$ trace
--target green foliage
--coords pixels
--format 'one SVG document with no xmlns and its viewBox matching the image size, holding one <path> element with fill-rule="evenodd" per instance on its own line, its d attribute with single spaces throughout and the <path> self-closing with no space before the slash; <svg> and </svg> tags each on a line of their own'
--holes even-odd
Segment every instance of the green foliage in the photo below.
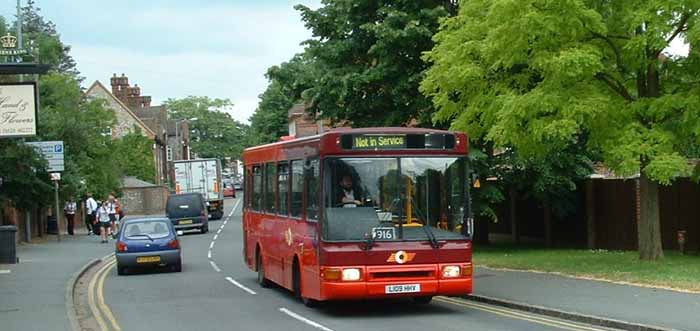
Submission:
<svg viewBox="0 0 700 331">
<path fill-rule="evenodd" d="M 61 188 L 63 196 L 83 194 L 87 191 L 91 191 L 98 197 L 105 197 L 109 192 L 117 190 L 120 185 L 121 172 L 114 165 L 114 160 L 117 156 L 113 150 L 111 138 L 101 134 L 105 129 L 113 126 L 116 120 L 114 112 L 106 107 L 103 100 L 86 100 L 83 95 L 78 82 L 71 74 L 51 73 L 40 78 L 40 92 L 41 108 L 39 113 L 37 141 L 60 140 L 64 141 L 65 151 L 65 171 L 62 176 Z"/>
<path fill-rule="evenodd" d="M 451 122 L 454 129 L 467 130 L 476 139 L 484 139 L 502 147 L 513 147 L 525 158 L 559 154 L 577 141 L 581 134 L 589 135 L 586 148 L 600 152 L 605 163 L 621 175 L 631 175 L 643 171 L 656 181 L 667 184 L 678 176 L 689 174 L 687 143 L 700 139 L 700 99 L 696 77 L 700 70 L 697 56 L 660 56 L 672 37 L 685 36 L 695 43 L 699 34 L 698 2 L 669 0 L 612 2 L 606 1 L 582 1 L 551 2 L 539 1 L 476 0 L 464 2 L 459 15 L 444 21 L 435 39 L 437 45 L 423 57 L 433 64 L 421 87 L 439 110 L 433 119 L 439 122 Z"/>
<path fill-rule="evenodd" d="M 304 54 L 297 54 L 289 61 L 268 69 L 266 76 L 270 82 L 265 92 L 260 95 L 260 102 L 255 112 L 250 118 L 251 126 L 249 133 L 248 147 L 277 141 L 280 137 L 288 134 L 288 111 L 296 102 L 301 102 L 306 91 L 313 86 L 313 81 L 318 74 L 314 65 Z"/>
<path fill-rule="evenodd" d="M 0 201 L 8 200 L 15 206 L 25 210 L 38 204 L 51 202 L 53 186 L 46 171 L 47 163 L 35 152 L 33 148 L 23 143 L 18 139 L 0 139 L 0 177 L 3 181 L 0 185 Z"/>
<path fill-rule="evenodd" d="M 227 99 L 213 99 L 206 97 L 191 96 L 183 99 L 168 99 L 164 104 L 167 108 L 171 118 L 178 120 L 188 120 L 190 130 L 191 151 L 201 158 L 215 158 L 222 159 L 229 157 L 236 159 L 240 157 L 245 144 L 246 133 L 248 126 L 235 120 L 225 111 L 234 105 Z"/>
<path fill-rule="evenodd" d="M 347 120 L 359 127 L 370 126 L 402 126 L 415 119 L 423 126 L 431 126 L 430 116 L 434 109 L 429 99 L 419 93 L 418 86 L 427 67 L 420 57 L 422 52 L 429 50 L 434 46 L 431 38 L 438 28 L 440 20 L 448 16 L 455 6 L 452 1 L 438 0 L 415 1 L 411 0 L 388 1 L 352 0 L 323 0 L 323 6 L 316 10 L 300 5 L 296 5 L 307 27 L 312 30 L 314 38 L 306 41 L 305 55 L 311 60 L 316 68 L 316 75 L 312 85 L 305 94 L 305 99 L 311 103 L 311 112 L 336 122 Z"/>
<path fill-rule="evenodd" d="M 155 163 L 152 148 L 153 141 L 144 135 L 138 126 L 134 126 L 133 131 L 113 141 L 113 151 L 114 159 L 120 170 L 122 176 L 132 176 L 148 182 L 155 182 Z"/>
<path fill-rule="evenodd" d="M 68 74 L 80 80 L 83 80 L 79 76 L 75 61 L 69 53 L 71 48 L 60 40 L 60 36 L 56 29 L 56 25 L 50 20 L 46 20 L 40 13 L 41 9 L 35 5 L 35 0 L 28 0 L 27 5 L 21 8 L 23 19 L 23 38 L 25 42 L 25 47 L 32 49 L 32 54 L 25 57 L 24 62 L 36 62 L 51 65 L 51 70 Z"/>
</svg>

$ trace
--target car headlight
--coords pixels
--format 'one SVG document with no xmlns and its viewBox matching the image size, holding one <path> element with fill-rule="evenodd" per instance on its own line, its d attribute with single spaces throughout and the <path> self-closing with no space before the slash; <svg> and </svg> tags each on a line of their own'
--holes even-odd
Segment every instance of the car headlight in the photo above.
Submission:
<svg viewBox="0 0 700 331">
<path fill-rule="evenodd" d="M 359 269 L 354 268 L 351 268 L 347 269 L 343 269 L 342 272 L 342 280 L 345 281 L 356 281 L 360 279 L 361 273 Z"/>
<path fill-rule="evenodd" d="M 461 273 L 460 271 L 461 271 L 459 266 L 444 266 L 442 270 L 442 274 L 443 278 L 452 278 L 459 277 Z"/>
</svg>

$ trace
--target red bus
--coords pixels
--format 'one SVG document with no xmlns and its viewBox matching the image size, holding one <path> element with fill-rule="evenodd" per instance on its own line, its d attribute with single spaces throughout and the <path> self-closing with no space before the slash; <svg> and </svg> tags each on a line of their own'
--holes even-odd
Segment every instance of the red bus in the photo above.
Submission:
<svg viewBox="0 0 700 331">
<path fill-rule="evenodd" d="M 245 169 L 245 203 L 243 211 L 244 258 L 249 268 L 257 272 L 258 283 L 265 288 L 273 282 L 290 290 L 310 306 L 320 301 L 398 297 L 412 297 L 417 303 L 429 303 L 434 295 L 458 296 L 472 293 L 472 250 L 471 241 L 473 225 L 470 210 L 468 163 L 468 139 L 464 133 L 414 128 L 368 128 L 364 129 L 337 129 L 315 136 L 288 140 L 246 149 L 243 154 Z"/>
</svg>

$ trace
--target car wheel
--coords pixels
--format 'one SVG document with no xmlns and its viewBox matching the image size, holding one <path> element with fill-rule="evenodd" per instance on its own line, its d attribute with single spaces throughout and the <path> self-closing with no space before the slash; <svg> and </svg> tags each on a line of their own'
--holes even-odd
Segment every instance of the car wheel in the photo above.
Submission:
<svg viewBox="0 0 700 331">
<path fill-rule="evenodd" d="M 430 303 L 433 297 L 431 296 L 421 296 L 419 297 L 413 297 L 413 301 L 418 304 L 422 304 L 422 305 Z"/>
<path fill-rule="evenodd" d="M 117 274 L 120 275 L 126 275 L 126 267 L 124 267 L 117 265 Z"/>
<path fill-rule="evenodd" d="M 204 225 L 206 226 L 202 226 L 201 229 L 201 233 L 203 233 L 203 234 L 208 232 L 208 225 Z"/>
<path fill-rule="evenodd" d="M 268 288 L 272 285 L 271 284 L 269 280 L 265 278 L 264 269 L 262 261 L 262 257 L 258 254 L 256 261 L 257 277 L 258 284 L 263 288 Z"/>
</svg>

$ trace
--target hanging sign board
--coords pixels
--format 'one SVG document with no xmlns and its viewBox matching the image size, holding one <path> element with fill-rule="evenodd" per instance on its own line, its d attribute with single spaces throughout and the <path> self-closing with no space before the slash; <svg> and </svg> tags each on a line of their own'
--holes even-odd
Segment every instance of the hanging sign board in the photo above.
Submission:
<svg viewBox="0 0 700 331">
<path fill-rule="evenodd" d="M 33 81 L 28 83 L 22 83 L 0 84 L 0 138 L 36 136 L 37 102 L 36 84 Z"/>
</svg>

